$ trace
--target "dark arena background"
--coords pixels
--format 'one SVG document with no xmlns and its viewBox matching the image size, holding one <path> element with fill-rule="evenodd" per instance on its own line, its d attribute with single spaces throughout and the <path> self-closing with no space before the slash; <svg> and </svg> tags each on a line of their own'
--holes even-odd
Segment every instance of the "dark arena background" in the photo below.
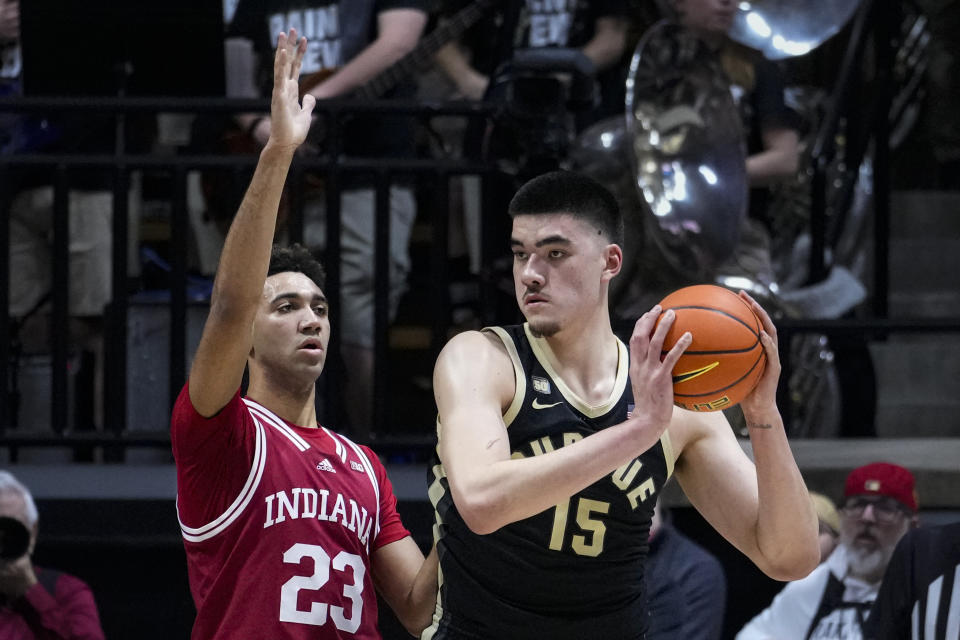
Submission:
<svg viewBox="0 0 960 640">
<path fill-rule="evenodd" d="M 666 114 L 664 81 L 689 82 L 691 104 L 711 90 L 692 60 L 647 45 L 661 13 L 654 0 L 628 0 L 628 39 L 619 62 L 595 77 L 563 55 L 516 60 L 518 83 L 504 96 L 467 101 L 424 55 L 407 69 L 418 91 L 390 101 L 352 96 L 321 102 L 316 110 L 331 132 L 359 115 L 397 118 L 415 131 L 416 154 L 402 158 L 353 156 L 340 135 L 328 135 L 313 153 L 299 155 L 289 176 L 279 237 L 304 240 L 304 200 L 323 188 L 330 203 L 349 180 L 362 175 L 375 185 L 378 212 L 385 215 L 391 183 L 412 184 L 418 205 L 409 245 L 411 268 L 394 320 L 388 311 L 388 225 L 377 227 L 373 401 L 361 419 L 342 393 L 352 364 L 338 349 L 339 272 L 329 273 L 333 346 L 317 394 L 320 421 L 375 449 L 388 468 L 404 522 L 424 551 L 431 545 L 433 513 L 427 497 L 427 465 L 436 439 L 431 367 L 446 340 L 459 331 L 516 322 L 504 206 L 522 179 L 558 166 L 588 172 L 613 190 L 627 216 L 628 246 L 640 256 L 614 292 L 616 332 L 626 338 L 637 313 L 677 287 L 702 281 L 751 290 L 776 317 L 784 367 L 779 401 L 795 457 L 809 487 L 837 501 L 852 467 L 883 459 L 914 471 L 923 525 L 960 520 L 960 144 L 959 5 L 944 0 L 808 2 L 809 10 L 777 11 L 790 0 L 769 2 L 770 56 L 784 78 L 786 100 L 799 119 L 801 156 L 795 176 L 767 193 L 774 283 L 749 272 L 726 276 L 709 258 L 722 243 L 715 238 L 680 238 L 658 222 L 657 207 L 672 197 L 673 215 L 703 215 L 706 226 L 730 221 L 695 189 L 680 199 L 664 172 L 642 169 L 655 163 L 709 175 L 714 161 L 722 182 L 735 175 L 713 133 L 678 160 L 640 156 L 644 108 Z M 7 267 L 16 253 L 9 211 L 27 175 L 53 187 L 53 216 L 49 231 L 50 280 L 29 308 L 0 318 L 0 463 L 33 491 L 41 515 L 34 563 L 74 574 L 92 586 L 107 639 L 155 640 L 189 637 L 194 614 L 174 500 L 177 485 L 169 437 L 170 406 L 184 382 L 203 326 L 222 239 L 257 158 L 256 148 L 224 144 L 234 114 L 269 111 L 265 98 L 227 98 L 228 32 L 236 0 L 110 1 L 20 0 L 19 37 L 3 40 L 0 179 L 0 265 L 0 304 L 10 307 L 20 274 Z M 94 183 L 112 196 L 109 297 L 101 317 L 71 317 L 67 194 L 71 187 Z M 725 637 L 731 638 L 783 586 L 765 577 L 706 524 L 673 482 L 662 497 L 675 526 L 720 558 L 728 583 Z M 504 146 L 470 147 L 478 131 L 506 131 Z M 385 605 L 380 610 L 384 638 L 408 638 Z M 742 417 L 734 407 L 726 414 L 749 454 Z M 714 104 L 708 123 L 738 115 Z M 326 264 L 339 264 L 339 242 L 329 243 Z M 746 193 L 746 183 L 733 181 L 723 197 Z M 443 26 L 438 5 L 427 31 Z M 85 136 L 63 136 L 78 125 Z"/>
</svg>

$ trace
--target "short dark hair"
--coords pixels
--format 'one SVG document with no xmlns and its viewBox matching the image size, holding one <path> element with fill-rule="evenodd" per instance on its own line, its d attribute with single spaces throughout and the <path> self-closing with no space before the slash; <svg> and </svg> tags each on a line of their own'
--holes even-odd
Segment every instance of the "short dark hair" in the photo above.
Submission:
<svg viewBox="0 0 960 640">
<path fill-rule="evenodd" d="M 522 186 L 514 196 L 509 205 L 508 212 L 511 218 L 522 215 L 553 214 L 569 214 L 594 226 L 612 243 L 622 245 L 624 232 L 622 217 L 616 200 L 610 192 L 597 181 L 585 175 L 569 171 L 554 171 L 534 178 Z"/>
<path fill-rule="evenodd" d="M 302 273 L 312 280 L 322 291 L 325 286 L 325 271 L 322 265 L 307 248 L 297 242 L 289 246 L 273 245 L 267 275 L 268 276 L 283 272 L 298 272 Z"/>
</svg>

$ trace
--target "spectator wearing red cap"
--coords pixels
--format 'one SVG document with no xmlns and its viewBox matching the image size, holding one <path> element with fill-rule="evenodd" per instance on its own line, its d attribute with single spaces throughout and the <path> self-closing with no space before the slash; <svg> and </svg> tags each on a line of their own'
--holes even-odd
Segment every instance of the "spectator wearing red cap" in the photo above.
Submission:
<svg viewBox="0 0 960 640">
<path fill-rule="evenodd" d="M 789 639 L 830 640 L 862 640 L 864 622 L 876 597 L 885 569 L 898 542 L 917 522 L 918 505 L 914 477 L 909 470 L 895 464 L 877 462 L 854 469 L 847 478 L 840 510 L 840 543 L 830 557 L 804 579 L 789 583 L 768 607 L 747 624 L 737 636 L 737 640 Z"/>
</svg>

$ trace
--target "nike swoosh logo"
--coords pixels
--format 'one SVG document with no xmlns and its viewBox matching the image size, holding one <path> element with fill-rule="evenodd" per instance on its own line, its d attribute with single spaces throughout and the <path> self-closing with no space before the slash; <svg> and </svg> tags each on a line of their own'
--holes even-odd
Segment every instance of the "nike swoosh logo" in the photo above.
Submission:
<svg viewBox="0 0 960 640">
<path fill-rule="evenodd" d="M 672 379 L 674 384 L 684 382 L 702 375 L 719 366 L 719 362 L 714 362 L 703 367 L 673 376 Z"/>
<path fill-rule="evenodd" d="M 543 404 L 539 403 L 539 399 L 536 397 L 532 403 L 532 407 L 537 410 L 550 408 L 561 404 L 561 402 L 558 402 L 550 404 Z"/>
</svg>

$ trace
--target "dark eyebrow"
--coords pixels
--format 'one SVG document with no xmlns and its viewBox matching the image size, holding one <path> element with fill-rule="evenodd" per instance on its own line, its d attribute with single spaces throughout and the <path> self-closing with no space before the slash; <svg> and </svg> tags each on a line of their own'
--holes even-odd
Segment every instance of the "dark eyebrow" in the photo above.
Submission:
<svg viewBox="0 0 960 640">
<path fill-rule="evenodd" d="M 560 235 L 552 235 L 535 242 L 535 247 L 541 247 L 552 244 L 570 245 L 571 241 L 567 238 Z M 511 246 L 523 246 L 522 242 L 512 237 L 511 242 Z"/>
<path fill-rule="evenodd" d="M 535 244 L 536 247 L 540 247 L 551 244 L 570 245 L 571 241 L 567 238 L 560 235 L 553 235 L 542 239 Z"/>
<path fill-rule="evenodd" d="M 281 300 L 299 300 L 301 296 L 294 292 L 286 292 L 278 295 L 270 302 L 273 304 Z M 314 294 L 311 299 L 311 304 L 319 302 L 326 304 L 327 300 L 323 294 Z"/>
</svg>

